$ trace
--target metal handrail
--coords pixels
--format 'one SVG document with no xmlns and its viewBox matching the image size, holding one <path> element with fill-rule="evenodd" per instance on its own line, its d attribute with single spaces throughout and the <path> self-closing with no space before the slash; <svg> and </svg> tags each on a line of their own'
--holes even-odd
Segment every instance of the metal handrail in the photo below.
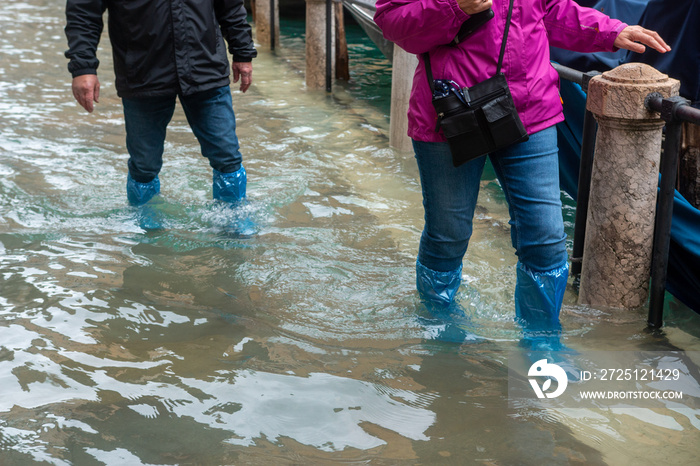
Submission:
<svg viewBox="0 0 700 466">
<path fill-rule="evenodd" d="M 665 99 L 661 94 L 656 93 L 652 93 L 647 96 L 645 103 L 646 107 L 650 110 L 655 111 L 660 113 L 662 118 L 666 121 L 673 121 L 688 122 L 693 124 L 700 125 L 700 109 L 691 106 L 690 101 L 682 97 Z"/>
<path fill-rule="evenodd" d="M 648 325 L 655 330 L 663 326 L 663 307 L 668 266 L 673 208 L 673 203 L 681 144 L 683 122 L 700 125 L 700 109 L 692 108 L 688 100 L 679 96 L 665 98 L 657 93 L 650 93 L 645 100 L 645 106 L 650 110 L 658 112 L 666 122 L 665 137 L 660 165 L 661 177 L 656 212 L 652 261 Z"/>
<path fill-rule="evenodd" d="M 571 273 L 577 281 L 582 269 L 583 254 L 592 172 L 597 124 L 592 113 L 586 108 L 584 116 L 582 132 L 582 144 L 580 158 L 577 194 L 577 203 L 571 261 Z M 581 85 L 582 89 L 587 92 L 589 81 L 595 76 L 601 73 L 596 71 L 586 73 L 555 63 L 551 63 L 562 78 Z"/>
</svg>

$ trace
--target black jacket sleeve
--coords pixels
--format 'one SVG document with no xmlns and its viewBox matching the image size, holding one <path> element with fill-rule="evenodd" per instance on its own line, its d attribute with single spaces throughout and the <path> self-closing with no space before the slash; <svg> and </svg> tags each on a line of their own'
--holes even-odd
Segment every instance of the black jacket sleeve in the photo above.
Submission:
<svg viewBox="0 0 700 466">
<path fill-rule="evenodd" d="M 103 21 L 103 14 L 106 8 L 106 0 L 67 0 L 66 9 L 66 25 L 64 30 L 68 41 L 69 48 L 64 54 L 69 60 L 68 69 L 74 77 L 87 74 L 95 74 L 99 64 L 96 52 L 104 26 Z"/>
<path fill-rule="evenodd" d="M 254 47 L 253 42 L 251 28 L 247 20 L 247 13 L 245 9 L 243 0 L 215 0 L 215 6 L 216 16 L 222 31 L 222 33 L 228 44 L 228 48 L 234 62 L 249 62 L 258 55 Z"/>
</svg>

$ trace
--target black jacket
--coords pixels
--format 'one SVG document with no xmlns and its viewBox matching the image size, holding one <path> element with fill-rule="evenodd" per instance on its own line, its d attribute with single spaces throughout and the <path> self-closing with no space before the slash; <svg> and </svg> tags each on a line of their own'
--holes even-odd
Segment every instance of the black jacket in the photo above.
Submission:
<svg viewBox="0 0 700 466">
<path fill-rule="evenodd" d="M 103 28 L 103 12 L 108 10 L 108 28 L 112 49 L 118 96 L 129 98 L 173 94 L 189 95 L 229 84 L 230 69 L 224 37 L 234 62 L 249 62 L 257 55 L 252 39 L 251 28 L 247 21 L 243 0 L 67 0 L 66 12 L 67 24 L 65 28 L 69 49 L 64 55 L 71 60 L 67 66 L 73 77 L 86 74 L 95 74 L 99 64 L 96 52 Z"/>
</svg>

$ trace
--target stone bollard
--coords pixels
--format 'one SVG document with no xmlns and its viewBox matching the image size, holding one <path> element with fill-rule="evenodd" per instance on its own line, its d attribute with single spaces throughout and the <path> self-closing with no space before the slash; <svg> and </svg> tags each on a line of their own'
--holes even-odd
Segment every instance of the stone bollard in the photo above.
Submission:
<svg viewBox="0 0 700 466">
<path fill-rule="evenodd" d="M 260 46 L 274 50 L 279 44 L 279 0 L 254 0 L 256 41 Z"/>
<path fill-rule="evenodd" d="M 306 0 L 306 84 L 309 88 L 318 89 L 326 87 L 326 51 L 327 47 L 326 38 L 327 22 L 326 24 L 327 12 L 327 0 Z M 335 75 L 334 69 L 331 69 L 331 76 Z M 330 52 L 333 53 L 334 47 L 332 43 Z M 333 31 L 334 24 L 332 23 L 331 31 Z M 334 22 L 333 14 L 330 20 Z M 334 43 L 333 35 L 331 35 L 331 39 Z"/>
<path fill-rule="evenodd" d="M 681 83 L 645 64 L 630 62 L 593 78 L 589 85 L 587 107 L 595 116 L 599 126 L 596 141 L 578 303 L 625 309 L 638 308 L 646 304 L 648 296 L 662 135 L 663 121 L 657 113 L 647 110 L 644 103 L 647 95 L 655 91 L 665 97 L 677 96 Z"/>
<path fill-rule="evenodd" d="M 408 151 L 412 150 L 412 143 L 407 134 L 407 116 L 408 106 L 413 80 L 413 76 L 418 62 L 417 55 L 410 54 L 396 45 L 393 46 L 392 69 L 392 78 L 390 120 L 390 145 L 395 148 L 401 151 Z"/>
</svg>

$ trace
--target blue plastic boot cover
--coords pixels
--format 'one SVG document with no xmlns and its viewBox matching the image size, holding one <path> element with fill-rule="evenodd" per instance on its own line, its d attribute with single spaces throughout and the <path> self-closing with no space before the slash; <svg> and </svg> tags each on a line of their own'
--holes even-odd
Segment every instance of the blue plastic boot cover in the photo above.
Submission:
<svg viewBox="0 0 700 466">
<path fill-rule="evenodd" d="M 559 319 L 559 315 L 567 283 L 569 267 L 567 263 L 558 268 L 543 272 L 534 272 L 518 261 L 517 268 L 517 276 L 515 294 L 515 308 L 516 320 L 523 328 L 525 338 L 546 341 L 552 339 L 551 343 L 556 346 L 562 329 Z"/>
<path fill-rule="evenodd" d="M 223 173 L 216 170 L 213 171 L 213 198 L 234 204 L 236 204 L 246 197 L 246 193 L 247 175 L 244 167 L 241 165 L 240 169 L 235 172 L 229 173 Z"/>
<path fill-rule="evenodd" d="M 160 192 L 160 184 L 159 179 L 157 176 L 151 181 L 147 183 L 142 183 L 135 181 L 128 173 L 126 188 L 128 201 L 133 206 L 140 206 L 146 203 Z"/>
<path fill-rule="evenodd" d="M 418 261 L 416 261 L 416 286 L 421 298 L 427 301 L 447 308 L 453 301 L 461 282 L 462 265 L 453 271 L 441 272 L 432 270 L 424 266 Z"/>
</svg>

